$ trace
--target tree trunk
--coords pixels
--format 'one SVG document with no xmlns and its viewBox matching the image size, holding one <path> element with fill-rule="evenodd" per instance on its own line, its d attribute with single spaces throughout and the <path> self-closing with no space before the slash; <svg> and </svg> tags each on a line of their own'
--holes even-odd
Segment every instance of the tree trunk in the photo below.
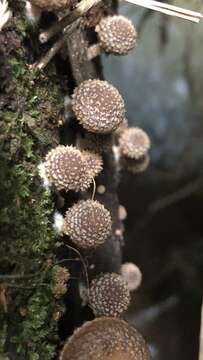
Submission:
<svg viewBox="0 0 203 360">
<path fill-rule="evenodd" d="M 112 149 L 103 152 L 104 170 L 96 181 L 98 185 L 104 185 L 106 189 L 104 195 L 96 194 L 96 198 L 110 210 L 113 222 L 112 233 L 105 243 L 95 251 L 78 253 L 78 249 L 70 249 L 71 243 L 67 237 L 60 238 L 53 229 L 53 216 L 55 208 L 63 214 L 76 199 L 91 197 L 91 190 L 84 194 L 58 193 L 44 189 L 38 174 L 38 166 L 47 152 L 58 144 L 75 144 L 78 135 L 83 131 L 78 125 L 74 118 L 67 118 L 63 108 L 65 95 L 71 97 L 75 86 L 87 78 L 103 78 L 99 60 L 90 62 L 86 58 L 86 48 L 94 37 L 93 27 L 87 29 L 83 20 L 67 40 L 60 52 L 48 65 L 45 70 L 40 71 L 30 66 L 40 59 L 51 45 L 40 45 L 38 38 L 38 29 L 50 26 L 56 16 L 50 13 L 43 14 L 39 27 L 30 26 L 25 18 L 23 3 L 14 1 L 8 3 L 13 12 L 13 17 L 8 26 L 0 32 L 0 88 L 1 92 L 0 105 L 0 144 L 1 148 L 0 161 L 1 170 L 0 175 L 1 202 L 0 211 L 0 359 L 28 359 L 32 360 L 57 358 L 61 345 L 61 341 L 71 334 L 74 328 L 85 320 L 93 317 L 91 310 L 82 304 L 80 291 L 82 284 L 88 286 L 87 282 L 94 276 L 103 271 L 119 272 L 121 262 L 122 224 L 118 218 L 117 171 Z M 54 286 L 59 265 L 69 269 L 71 278 L 65 295 L 59 299 L 54 292 Z M 112 11 L 111 4 L 107 3 L 96 13 Z M 90 12 L 90 18 L 96 15 Z M 108 141 L 112 141 L 110 134 Z"/>
</svg>

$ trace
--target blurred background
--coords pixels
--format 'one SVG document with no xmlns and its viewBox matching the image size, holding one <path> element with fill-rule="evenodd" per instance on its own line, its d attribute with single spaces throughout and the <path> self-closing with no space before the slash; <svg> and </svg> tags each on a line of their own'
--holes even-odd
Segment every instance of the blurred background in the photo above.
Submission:
<svg viewBox="0 0 203 360">
<path fill-rule="evenodd" d="M 104 76 L 118 88 L 125 99 L 128 119 L 131 126 L 141 126 L 149 135 L 152 142 L 150 166 L 143 174 L 134 175 L 125 172 L 121 173 L 120 194 L 121 203 L 126 207 L 128 214 L 126 221 L 124 260 L 135 262 L 140 268 L 143 274 L 143 283 L 140 289 L 132 295 L 132 306 L 127 316 L 129 321 L 142 331 L 149 343 L 154 360 L 167 360 L 171 359 L 198 360 L 200 315 L 203 287 L 203 60 L 203 21 L 198 25 L 179 19 L 164 16 L 157 13 L 145 10 L 123 1 L 120 6 L 119 12 L 129 17 L 137 27 L 139 35 L 137 48 L 125 57 L 103 56 Z M 203 12 L 201 1 L 182 1 L 174 1 L 174 3 L 183 7 Z"/>
</svg>

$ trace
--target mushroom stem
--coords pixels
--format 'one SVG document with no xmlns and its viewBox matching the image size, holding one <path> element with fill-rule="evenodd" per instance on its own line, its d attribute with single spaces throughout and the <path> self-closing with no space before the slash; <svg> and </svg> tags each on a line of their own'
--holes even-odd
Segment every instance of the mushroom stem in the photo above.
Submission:
<svg viewBox="0 0 203 360">
<path fill-rule="evenodd" d="M 101 54 L 102 53 L 102 49 L 99 43 L 95 44 L 94 44 L 87 49 L 87 57 L 89 61 L 90 61 Z"/>
<path fill-rule="evenodd" d="M 71 24 L 77 19 L 87 13 L 87 11 L 100 2 L 102 0 L 82 0 L 73 11 L 69 12 L 68 15 L 67 15 L 57 22 L 46 31 L 42 32 L 39 37 L 39 39 L 41 43 L 45 43 L 46 42 L 56 34 L 62 30 L 64 32 L 66 27 Z"/>
<path fill-rule="evenodd" d="M 203 303 L 202 305 L 201 312 L 201 316 L 200 331 L 199 347 L 199 358 L 197 359 L 202 360 L 203 360 Z"/>
</svg>

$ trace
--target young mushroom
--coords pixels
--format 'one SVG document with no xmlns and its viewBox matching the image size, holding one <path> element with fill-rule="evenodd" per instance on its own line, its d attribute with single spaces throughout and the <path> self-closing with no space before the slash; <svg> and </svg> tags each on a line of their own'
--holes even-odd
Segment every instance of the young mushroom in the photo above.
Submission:
<svg viewBox="0 0 203 360">
<path fill-rule="evenodd" d="M 134 263 L 128 263 L 130 262 L 122 264 L 121 269 L 121 274 L 123 278 L 126 282 L 128 286 L 129 291 L 133 291 L 137 289 L 141 284 L 142 280 L 142 274 L 140 270 Z"/>
<path fill-rule="evenodd" d="M 91 283 L 89 294 L 89 303 L 93 311 L 95 316 L 108 316 L 117 317 L 121 315 L 128 308 L 130 301 L 130 295 L 129 290 L 127 284 L 121 275 L 114 273 L 107 273 L 101 275 L 93 280 Z"/>
<path fill-rule="evenodd" d="M 122 121 L 124 117 L 125 112 L 124 103 L 123 99 L 117 89 L 106 81 L 93 79 L 95 80 L 87 80 L 83 82 L 75 89 L 73 97 L 72 107 L 77 119 L 84 128 L 89 131 L 94 133 L 105 134 L 110 133 L 117 128 Z"/>
<path fill-rule="evenodd" d="M 87 56 L 89 60 L 90 60 L 99 55 L 103 51 L 107 53 L 111 53 L 117 55 L 124 55 L 128 53 L 132 49 L 135 47 L 137 39 L 137 33 L 135 28 L 132 22 L 127 18 L 121 15 L 116 15 L 112 16 L 103 17 L 95 29 L 97 33 L 99 41 L 98 44 L 94 44 L 88 49 Z"/>
<path fill-rule="evenodd" d="M 74 332 L 74 333 L 66 342 L 60 355 L 60 360 L 150 360 L 150 354 L 146 342 L 140 333 L 126 322 L 120 319 L 108 317 L 102 317 L 86 323 Z"/>
<path fill-rule="evenodd" d="M 133 127 L 135 128 L 129 128 L 125 130 L 122 134 L 119 139 L 119 142 L 121 153 L 125 157 L 137 160 L 141 158 L 146 155 L 150 148 L 150 140 L 147 134 L 141 129 L 137 127 Z"/>
<path fill-rule="evenodd" d="M 84 191 L 90 186 L 92 182 L 94 177 L 102 170 L 102 160 L 99 155 L 93 153 L 87 152 L 84 153 L 72 146 L 60 145 L 53 149 L 46 155 L 44 166 L 45 170 L 45 175 L 50 183 L 54 184 L 58 190 L 64 189 L 65 190 Z"/>
<path fill-rule="evenodd" d="M 148 152 L 150 148 L 150 140 L 147 134 L 141 129 L 137 127 L 132 128 L 128 128 L 123 131 L 120 136 L 118 140 L 119 146 L 119 152 L 121 156 L 121 165 L 125 168 L 130 172 L 134 174 L 144 171 L 148 167 L 149 163 L 149 157 Z"/>
<path fill-rule="evenodd" d="M 70 237 L 74 244 L 79 247 L 88 249 L 91 248 L 95 248 L 100 245 L 104 243 L 111 231 L 111 225 L 112 225 L 110 213 L 102 204 L 97 201 L 89 200 L 81 200 L 70 208 L 66 213 L 63 226 L 63 232 Z"/>
</svg>

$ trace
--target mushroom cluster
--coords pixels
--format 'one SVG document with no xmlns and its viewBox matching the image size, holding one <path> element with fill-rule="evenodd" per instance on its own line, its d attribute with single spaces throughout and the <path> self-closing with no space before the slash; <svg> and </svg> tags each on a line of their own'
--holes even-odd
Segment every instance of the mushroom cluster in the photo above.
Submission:
<svg viewBox="0 0 203 360">
<path fill-rule="evenodd" d="M 103 170 L 103 162 L 110 153 L 111 159 L 116 154 L 118 162 L 131 162 L 128 167 L 137 166 L 140 161 L 147 158 L 150 145 L 150 141 L 146 133 L 138 128 L 129 128 L 125 113 L 125 106 L 123 98 L 117 89 L 107 81 L 96 79 L 87 79 L 76 86 L 73 93 L 71 103 L 72 111 L 79 125 L 77 125 L 75 146 L 65 145 L 60 145 L 48 152 L 44 164 L 44 175 L 48 182 L 54 185 L 57 190 L 72 191 L 79 193 L 76 202 L 67 208 L 63 218 L 59 213 L 61 233 L 67 236 L 62 240 L 71 242 L 71 248 L 76 247 L 75 251 L 83 251 L 88 260 L 88 251 L 94 254 L 97 250 L 102 251 L 111 239 L 112 231 L 116 234 L 120 234 L 121 229 L 114 228 L 115 217 L 121 224 L 128 214 L 123 206 L 118 206 L 114 214 L 102 202 L 109 190 L 103 182 L 96 186 L 95 179 Z M 128 308 L 130 301 L 130 291 L 137 289 L 141 282 L 143 276 L 135 264 L 127 263 L 121 266 L 120 273 L 111 272 L 101 273 L 97 271 L 97 264 L 93 264 L 97 274 L 86 287 L 86 302 L 97 319 L 82 326 L 65 344 L 60 356 L 60 360 L 145 360 L 150 358 L 147 347 L 141 335 L 125 322 L 119 319 Z M 88 61 L 92 59 L 102 51 L 109 54 L 122 55 L 126 54 L 135 47 L 137 40 L 137 34 L 133 23 L 123 16 L 117 15 L 113 16 L 107 15 L 100 20 L 95 29 L 99 43 L 89 47 L 85 53 Z M 57 10 L 68 7 L 69 0 L 31 0 L 32 4 L 40 9 Z M 56 297 L 62 296 L 66 288 L 66 283 L 63 276 L 55 288 Z M 92 198 L 82 193 L 88 190 L 93 181 L 94 191 Z M 94 199 L 96 189 L 98 198 L 101 202 Z M 52 33 L 53 29 L 46 33 Z"/>
</svg>

